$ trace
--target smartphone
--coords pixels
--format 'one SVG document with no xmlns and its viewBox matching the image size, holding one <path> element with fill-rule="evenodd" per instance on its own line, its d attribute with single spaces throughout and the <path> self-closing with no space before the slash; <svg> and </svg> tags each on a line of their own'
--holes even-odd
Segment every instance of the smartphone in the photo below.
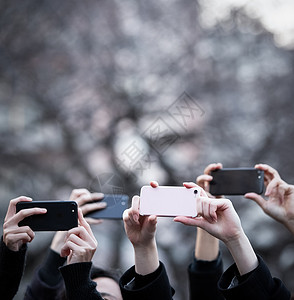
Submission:
<svg viewBox="0 0 294 300">
<path fill-rule="evenodd" d="M 254 192 L 258 194 L 262 194 L 264 187 L 264 171 L 258 169 L 252 168 L 225 168 L 211 171 L 213 179 L 210 183 L 210 193 L 213 195 L 243 195 L 249 192 Z"/>
<path fill-rule="evenodd" d="M 89 217 L 97 219 L 122 219 L 124 210 L 128 208 L 129 206 L 129 196 L 124 194 L 105 194 L 103 199 L 102 200 L 102 201 L 107 203 L 107 206 L 103 209 L 91 212 L 86 215 L 86 217 Z"/>
<path fill-rule="evenodd" d="M 76 201 L 57 201 L 53 200 L 49 201 L 43 201 L 21 202 L 16 203 L 16 213 L 23 209 L 34 208 L 34 207 L 45 208 L 47 209 L 47 213 L 38 215 L 33 215 L 25 218 L 19 222 L 19 226 L 28 226 L 34 231 L 66 231 L 70 229 L 78 226 L 78 207 Z"/>
<path fill-rule="evenodd" d="M 197 217 L 197 210 L 196 199 L 200 193 L 200 189 L 197 187 L 189 189 L 185 187 L 169 186 L 161 186 L 154 188 L 150 186 L 142 186 L 140 194 L 140 215 L 147 215 L 168 216 L 172 217 L 177 216 L 184 216 Z"/>
</svg>

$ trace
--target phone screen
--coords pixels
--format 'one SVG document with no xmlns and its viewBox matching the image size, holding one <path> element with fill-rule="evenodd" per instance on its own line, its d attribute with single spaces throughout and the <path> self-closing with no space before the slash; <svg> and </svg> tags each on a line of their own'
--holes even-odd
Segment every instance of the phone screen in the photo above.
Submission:
<svg viewBox="0 0 294 300">
<path fill-rule="evenodd" d="M 220 169 L 210 172 L 213 179 L 210 183 L 210 193 L 213 195 L 243 195 L 249 192 L 254 192 L 260 195 L 263 191 L 264 181 L 264 171 L 253 168 L 236 168 L 234 169 Z"/>
</svg>

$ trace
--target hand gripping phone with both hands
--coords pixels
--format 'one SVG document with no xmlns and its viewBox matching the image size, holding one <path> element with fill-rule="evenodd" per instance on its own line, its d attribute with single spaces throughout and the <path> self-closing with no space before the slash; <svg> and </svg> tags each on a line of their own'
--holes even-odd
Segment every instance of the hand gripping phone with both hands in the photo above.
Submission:
<svg viewBox="0 0 294 300">
<path fill-rule="evenodd" d="M 258 169 L 252 168 L 225 168 L 212 171 L 210 175 L 214 178 L 210 183 L 210 193 L 213 195 L 243 195 L 249 192 L 254 192 L 258 194 L 262 194 L 264 187 L 264 171 Z"/>
<path fill-rule="evenodd" d="M 25 218 L 19 222 L 19 226 L 28 226 L 34 231 L 66 231 L 70 229 L 78 226 L 78 207 L 76 201 L 60 201 L 53 200 L 49 201 L 45 201 L 19 202 L 16 205 L 16 213 L 23 209 L 27 209 L 37 207 L 42 208 L 46 208 L 47 212 L 45 214 L 33 215 Z"/>
<path fill-rule="evenodd" d="M 150 186 L 142 186 L 140 194 L 140 206 L 139 210 L 141 215 L 148 215 L 167 216 L 171 217 L 180 216 L 184 216 L 197 217 L 197 198 L 200 194 L 200 188 L 198 187 L 191 188 L 172 186 L 161 186 L 154 188 Z"/>
</svg>

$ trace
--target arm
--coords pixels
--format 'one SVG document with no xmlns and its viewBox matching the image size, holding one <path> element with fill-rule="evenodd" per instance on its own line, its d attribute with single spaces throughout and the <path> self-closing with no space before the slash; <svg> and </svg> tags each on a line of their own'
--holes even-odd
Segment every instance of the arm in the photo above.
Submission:
<svg viewBox="0 0 294 300">
<path fill-rule="evenodd" d="M 79 220 L 80 226 L 72 229 L 68 231 L 65 243 L 61 249 L 61 257 L 67 257 L 67 266 L 61 267 L 60 269 L 65 283 L 67 298 L 70 300 L 77 299 L 96 299 L 101 300 L 103 299 L 100 294 L 96 289 L 96 283 L 90 279 L 90 272 L 92 264 L 91 260 L 97 248 L 97 242 L 89 225 L 84 218 L 80 209 L 79 210 Z"/>
<path fill-rule="evenodd" d="M 35 274 L 26 292 L 25 299 L 29 300 L 32 299 L 53 299 L 58 295 L 63 288 L 63 280 L 59 269 L 66 262 L 66 258 L 60 257 L 61 249 L 65 242 L 67 235 L 67 231 L 58 231 L 54 236 L 46 257 L 39 270 Z M 71 194 L 69 199 L 77 202 L 78 206 L 82 211 L 83 215 L 95 210 L 101 209 L 105 207 L 105 203 L 99 201 L 103 198 L 103 194 L 99 193 L 91 193 L 86 189 L 74 189 Z M 92 224 L 100 224 L 102 220 L 92 219 L 88 218 L 88 222 Z M 100 202 L 93 202 L 94 201 L 98 201 Z"/>
<path fill-rule="evenodd" d="M 200 298 L 213 299 L 215 300 L 223 298 L 218 291 L 217 287 L 217 283 L 223 272 L 223 265 L 221 255 L 219 251 L 219 240 L 201 228 L 197 227 L 197 233 L 194 254 L 194 258 L 188 269 L 189 277 L 190 300 Z M 196 181 L 198 186 L 202 187 L 210 198 L 216 198 L 209 194 L 209 187 L 210 181 L 214 178 L 210 175 L 211 171 L 222 168 L 222 164 L 218 163 L 219 164 L 211 164 L 206 167 L 203 174 L 197 177 Z M 195 186 L 195 183 L 187 183 L 183 184 L 188 188 Z M 205 196 L 207 194 L 203 193 L 201 194 Z"/>
<path fill-rule="evenodd" d="M 29 227 L 25 226 L 19 227 L 18 223 L 26 217 L 30 216 L 30 215 L 46 213 L 46 209 L 35 208 L 22 210 L 16 214 L 16 204 L 21 201 L 32 201 L 32 199 L 24 196 L 11 200 L 8 209 L 4 222 L 3 229 L 3 239 L 1 239 L 0 250 L 0 289 L 1 299 L 12 299 L 17 292 L 23 272 L 25 263 L 25 256 L 27 248 L 27 243 L 31 242 L 34 238 L 35 234 Z"/>
<path fill-rule="evenodd" d="M 254 167 L 264 171 L 264 182 L 266 187 L 265 196 L 269 198 L 266 200 L 261 196 L 257 194 L 253 193 L 247 193 L 245 197 L 254 201 L 262 208 L 264 212 L 276 220 L 281 223 L 294 235 L 294 185 L 290 185 L 283 181 L 280 176 L 278 172 L 273 168 L 265 164 L 259 164 Z"/>
<path fill-rule="evenodd" d="M 242 228 L 240 220 L 231 203 L 228 199 L 218 199 L 218 200 L 202 197 L 198 198 L 198 210 L 201 217 L 196 218 L 178 217 L 173 220 L 187 225 L 198 226 L 223 241 L 228 248 L 235 261 L 235 272 L 230 272 L 230 276 L 227 276 L 224 285 L 219 287 L 226 299 L 259 299 L 288 299 L 290 294 L 282 284 L 283 289 L 280 289 L 280 284 L 271 276 L 269 271 L 265 272 L 259 272 L 260 268 L 260 263 L 249 241 Z M 254 278 L 254 289 L 252 289 L 252 278 Z M 276 298 L 271 298 L 272 295 L 276 295 Z M 220 281 L 222 283 L 223 276 Z"/>
<path fill-rule="evenodd" d="M 172 299 L 173 292 L 171 287 L 163 264 L 159 262 L 157 247 L 155 237 L 157 218 L 156 216 L 139 216 L 139 196 L 134 196 L 132 200 L 132 207 L 124 212 L 123 218 L 126 234 L 133 246 L 135 258 L 135 266 L 128 270 L 122 277 L 120 281 L 120 286 L 123 298 L 126 299 L 162 299 Z"/>
</svg>

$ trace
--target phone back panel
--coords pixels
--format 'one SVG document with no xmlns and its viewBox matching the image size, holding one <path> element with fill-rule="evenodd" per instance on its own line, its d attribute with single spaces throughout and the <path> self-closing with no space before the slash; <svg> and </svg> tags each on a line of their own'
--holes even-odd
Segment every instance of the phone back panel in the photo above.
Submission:
<svg viewBox="0 0 294 300">
<path fill-rule="evenodd" d="M 210 193 L 213 195 L 243 195 L 249 192 L 254 192 L 260 195 L 263 191 L 264 181 L 264 171 L 253 168 L 249 168 L 233 169 L 228 168 L 226 169 L 221 169 L 210 172 L 213 179 L 210 184 Z"/>
<path fill-rule="evenodd" d="M 154 188 L 150 186 L 142 186 L 140 194 L 140 214 L 143 215 L 171 216 L 188 216 L 195 217 L 197 214 L 197 206 L 196 199 L 201 191 L 197 188 L 188 189 L 184 187 L 168 186 L 161 186 Z"/>
<path fill-rule="evenodd" d="M 26 218 L 19 222 L 19 226 L 28 226 L 34 231 L 65 231 L 78 226 L 78 217 L 77 213 L 78 209 L 76 201 L 53 201 L 42 201 L 22 202 L 18 202 L 16 206 L 16 210 L 17 212 L 23 209 L 31 208 L 35 207 L 46 208 L 47 212 L 46 214 L 30 216 Z"/>
<path fill-rule="evenodd" d="M 128 208 L 129 206 L 129 199 L 128 195 L 120 194 L 105 194 L 103 199 L 102 201 L 107 203 L 107 207 L 101 210 L 98 210 L 90 213 L 85 216 L 97 219 L 122 219 L 123 214 L 124 210 Z"/>
</svg>

